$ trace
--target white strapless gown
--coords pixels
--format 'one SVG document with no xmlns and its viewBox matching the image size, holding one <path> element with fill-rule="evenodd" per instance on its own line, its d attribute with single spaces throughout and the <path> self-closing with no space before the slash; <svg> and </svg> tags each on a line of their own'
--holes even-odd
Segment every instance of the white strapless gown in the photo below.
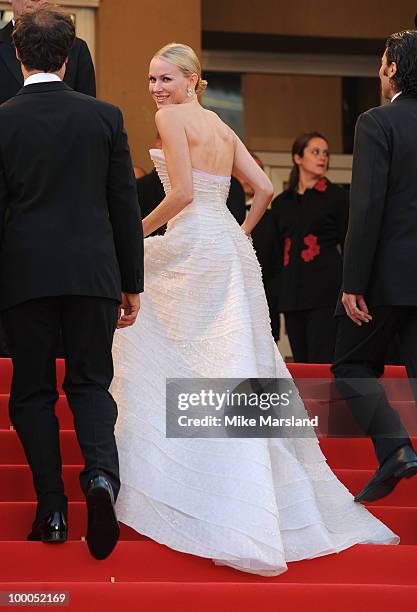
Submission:
<svg viewBox="0 0 417 612">
<path fill-rule="evenodd" d="M 216 563 L 263 575 L 276 575 L 285 571 L 289 562 L 337 552 L 358 543 L 396 544 L 400 539 L 362 506 L 355 503 L 351 494 L 329 468 L 316 438 L 282 439 L 253 438 L 169 439 L 165 438 L 165 378 L 251 378 L 291 377 L 271 336 L 269 315 L 258 262 L 251 244 L 226 207 L 230 178 L 193 170 L 194 201 L 169 222 L 166 235 L 145 239 L 145 291 L 141 299 L 141 309 L 136 325 L 115 333 L 114 350 L 115 376 L 111 389 L 119 409 L 116 437 L 119 452 L 121 487 L 116 506 L 119 520 L 152 539 L 177 550 L 212 559 Z M 170 188 L 163 152 L 152 148 L 151 155 L 166 191 Z"/>
</svg>

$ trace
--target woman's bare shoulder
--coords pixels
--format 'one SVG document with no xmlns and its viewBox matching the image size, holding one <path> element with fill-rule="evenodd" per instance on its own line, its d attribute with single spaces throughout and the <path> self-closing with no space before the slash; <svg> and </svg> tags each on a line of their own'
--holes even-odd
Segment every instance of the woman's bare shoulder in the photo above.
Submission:
<svg viewBox="0 0 417 612">
<path fill-rule="evenodd" d="M 216 112 L 206 109 L 205 108 L 205 112 L 209 113 L 211 118 L 212 118 L 216 127 L 223 138 L 223 139 L 234 142 L 236 136 L 234 131 L 220 118 Z"/>
<path fill-rule="evenodd" d="M 163 107 L 157 110 L 155 114 L 155 120 L 156 124 L 166 121 L 171 121 L 175 117 L 175 122 L 180 122 L 184 121 L 186 116 L 183 110 L 179 104 L 172 104 Z"/>
<path fill-rule="evenodd" d="M 216 112 L 208 109 L 203 108 L 204 112 L 220 127 L 225 129 L 226 130 L 230 130 L 229 126 L 222 120 Z"/>
<path fill-rule="evenodd" d="M 214 111 L 202 107 L 202 109 L 207 116 L 209 116 L 215 120 L 221 122 L 221 120 L 217 113 Z"/>
</svg>

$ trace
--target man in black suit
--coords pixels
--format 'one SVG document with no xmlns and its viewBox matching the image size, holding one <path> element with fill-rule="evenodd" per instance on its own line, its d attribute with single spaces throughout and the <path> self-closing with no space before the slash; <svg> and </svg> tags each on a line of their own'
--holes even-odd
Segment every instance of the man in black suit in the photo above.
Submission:
<svg viewBox="0 0 417 612">
<path fill-rule="evenodd" d="M 13 43 L 12 37 L 13 27 L 13 21 L 25 12 L 45 3 L 45 0 L 10 0 L 14 14 L 14 20 L 9 22 L 0 32 L 0 104 L 17 94 L 23 85 L 23 76 Z M 64 82 L 76 91 L 95 97 L 96 93 L 95 71 L 88 47 L 84 40 L 76 38 L 70 51 Z"/>
<path fill-rule="evenodd" d="M 22 72 L 13 43 L 12 35 L 15 19 L 25 12 L 45 3 L 45 0 L 10 0 L 14 14 L 14 19 L 7 24 L 0 32 L 0 105 L 15 95 L 23 87 L 23 79 Z M 72 89 L 91 96 L 96 96 L 96 84 L 94 67 L 88 47 L 84 40 L 76 38 L 69 54 L 69 59 L 65 73 L 64 80 Z M 0 320 L 0 355 L 9 356 L 9 351 L 4 336 L 3 327 Z M 63 348 L 61 339 L 57 348 L 57 355 L 62 356 Z"/>
<path fill-rule="evenodd" d="M 56 9 L 43 6 L 18 18 L 13 37 L 21 61 L 25 85 L 16 96 L 0 106 L 0 305 L 14 369 L 9 408 L 11 421 L 21 440 L 31 469 L 38 502 L 36 515 L 28 539 L 63 543 L 67 537 L 67 501 L 62 480 L 58 422 L 53 409 L 57 399 L 55 364 L 56 344 L 61 332 L 66 356 L 65 392 L 74 417 L 74 425 L 85 462 L 80 478 L 81 488 L 86 496 L 88 512 L 87 542 L 92 555 L 100 560 L 109 555 L 117 541 L 120 532 L 113 505 L 120 487 L 117 450 L 114 435 L 117 407 L 108 390 L 113 377 L 112 342 L 115 328 L 134 324 L 139 308 L 139 294 L 143 289 L 143 237 L 133 171 L 122 115 L 119 109 L 73 90 L 63 82 L 67 57 L 76 34 L 70 16 Z"/>
<path fill-rule="evenodd" d="M 383 387 L 376 381 L 384 372 L 384 358 L 387 349 L 397 333 L 400 339 L 402 355 L 414 394 L 417 400 L 417 285 L 417 261 L 415 253 L 417 241 L 417 31 L 405 31 L 388 37 L 379 73 L 383 95 L 391 104 L 369 110 L 359 117 L 356 128 L 351 191 L 349 227 L 344 250 L 343 295 L 336 312 L 339 316 L 335 358 L 332 368 L 339 389 L 348 402 L 355 418 L 365 433 L 371 436 L 380 466 L 375 475 L 355 499 L 359 501 L 372 501 L 383 497 L 392 491 L 400 479 L 417 474 L 417 456 L 398 415 L 389 404 Z"/>
</svg>

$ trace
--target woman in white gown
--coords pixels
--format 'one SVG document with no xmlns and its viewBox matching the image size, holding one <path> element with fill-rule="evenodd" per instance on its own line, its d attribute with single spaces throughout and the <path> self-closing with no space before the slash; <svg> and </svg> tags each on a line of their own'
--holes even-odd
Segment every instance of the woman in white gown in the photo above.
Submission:
<svg viewBox="0 0 417 612">
<path fill-rule="evenodd" d="M 145 290 L 136 326 L 117 331 L 114 343 L 115 376 L 111 390 L 120 410 L 115 432 L 119 451 L 121 487 L 116 506 L 119 520 L 152 539 L 177 550 L 212 559 L 216 563 L 263 575 L 277 575 L 287 570 L 287 562 L 334 553 L 358 543 L 397 544 L 400 538 L 358 504 L 330 470 L 315 438 L 167 438 L 165 434 L 166 405 L 165 400 L 166 378 L 291 378 L 273 340 L 259 264 L 248 237 L 272 198 L 272 184 L 233 132 L 215 114 L 201 107 L 196 96 L 204 89 L 199 62 L 192 48 L 174 43 L 160 50 L 151 61 L 149 87 L 158 107 L 156 122 L 164 149 L 149 151 L 165 189 L 166 198 L 143 222 L 145 237 L 168 221 L 166 234 L 145 239 Z M 243 226 L 239 226 L 226 207 L 231 171 L 238 171 L 254 187 L 255 199 Z"/>
</svg>

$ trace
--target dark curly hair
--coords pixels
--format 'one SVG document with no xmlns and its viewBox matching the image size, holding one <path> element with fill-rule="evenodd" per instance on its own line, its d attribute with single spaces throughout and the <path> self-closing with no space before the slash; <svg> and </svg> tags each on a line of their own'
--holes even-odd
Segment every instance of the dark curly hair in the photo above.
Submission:
<svg viewBox="0 0 417 612">
<path fill-rule="evenodd" d="M 400 92 L 417 97 L 417 30 L 407 30 L 393 34 L 386 40 L 386 49 L 387 65 L 396 62 L 397 70 L 394 76 L 390 79 L 393 83 L 396 92 Z"/>
<path fill-rule="evenodd" d="M 13 40 L 21 61 L 27 70 L 41 70 L 45 72 L 57 72 L 63 65 L 75 40 L 75 27 L 70 15 L 64 12 L 58 7 L 46 4 L 24 14 L 17 19 L 13 33 Z"/>
</svg>

